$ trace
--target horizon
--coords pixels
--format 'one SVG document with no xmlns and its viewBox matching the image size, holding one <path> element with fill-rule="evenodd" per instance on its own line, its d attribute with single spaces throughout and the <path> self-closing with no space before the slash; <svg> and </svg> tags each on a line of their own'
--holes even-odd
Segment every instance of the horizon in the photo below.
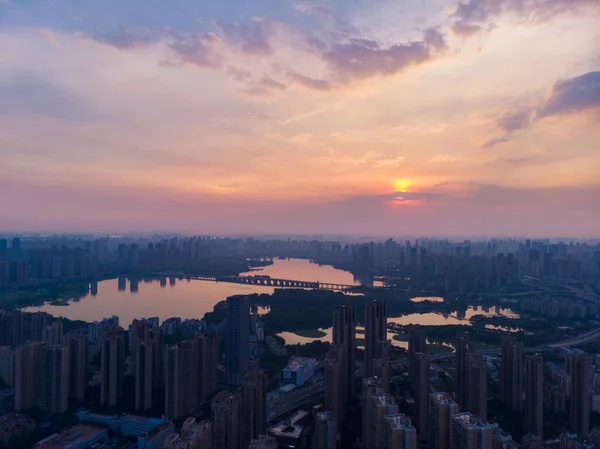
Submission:
<svg viewBox="0 0 600 449">
<path fill-rule="evenodd" d="M 150 5 L 141 0 L 95 2 L 88 0 L 28 1 L 0 0 L 0 192 L 0 232 L 77 232 L 147 234 L 162 230 L 172 233 L 242 234 L 435 235 L 460 238 L 468 235 L 597 238 L 600 215 L 600 33 L 600 3 L 596 0 L 511 1 L 468 0 L 443 2 L 435 0 L 276 1 L 216 3 L 181 0 Z"/>
</svg>

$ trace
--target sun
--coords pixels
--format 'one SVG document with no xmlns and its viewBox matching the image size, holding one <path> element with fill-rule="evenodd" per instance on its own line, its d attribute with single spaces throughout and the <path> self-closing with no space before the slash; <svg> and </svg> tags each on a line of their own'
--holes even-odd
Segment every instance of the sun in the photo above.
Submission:
<svg viewBox="0 0 600 449">
<path fill-rule="evenodd" d="M 401 178 L 403 179 L 398 179 L 395 181 L 395 185 L 396 191 L 402 192 L 406 192 L 411 185 L 412 185 L 412 181 L 409 179 Z"/>
</svg>

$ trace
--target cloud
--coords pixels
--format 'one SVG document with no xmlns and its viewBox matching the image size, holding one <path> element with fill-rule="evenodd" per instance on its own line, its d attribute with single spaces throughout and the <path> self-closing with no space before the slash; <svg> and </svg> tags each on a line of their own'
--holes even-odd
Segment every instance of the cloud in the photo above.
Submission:
<svg viewBox="0 0 600 449">
<path fill-rule="evenodd" d="M 78 33 L 78 37 L 88 40 L 109 46 L 121 50 L 133 50 L 145 47 L 159 41 L 159 40 L 167 35 L 165 32 L 155 33 L 144 31 L 140 33 L 136 33 L 126 29 L 120 30 L 120 31 L 90 35 L 83 33 Z"/>
<path fill-rule="evenodd" d="M 271 42 L 271 39 L 275 33 L 275 24 L 268 19 L 260 18 L 254 18 L 251 23 L 246 23 L 226 22 L 217 24 L 222 32 L 224 37 L 230 44 L 239 46 L 243 54 L 251 56 L 270 56 L 275 52 Z"/>
<path fill-rule="evenodd" d="M 570 113 L 593 109 L 600 109 L 600 71 L 590 72 L 580 76 L 565 80 L 558 81 L 554 86 L 550 98 L 538 109 L 538 116 L 543 117 Z"/>
<path fill-rule="evenodd" d="M 435 156 L 429 160 L 429 162 L 434 163 L 445 163 L 460 162 L 466 160 L 462 157 L 448 154 L 442 154 L 444 155 L 439 155 Z"/>
<path fill-rule="evenodd" d="M 454 34 L 466 37 L 471 36 L 486 28 L 504 15 L 513 16 L 521 22 L 538 23 L 545 22 L 564 14 L 573 14 L 586 9 L 600 9 L 600 2 L 596 0 L 467 0 L 455 1 L 454 10 L 451 15 L 453 23 L 451 28 Z"/>
<path fill-rule="evenodd" d="M 299 2 L 294 4 L 294 9 L 299 12 L 308 13 L 314 14 L 321 17 L 330 18 L 332 19 L 336 17 L 333 12 L 329 7 L 319 3 L 313 2 Z"/>
<path fill-rule="evenodd" d="M 167 45 L 175 55 L 175 61 L 167 60 L 160 63 L 164 66 L 179 66 L 184 64 L 188 64 L 203 68 L 220 68 L 222 64 L 223 59 L 217 50 L 222 41 L 213 33 L 194 35 L 187 37 L 181 37 Z"/>
<path fill-rule="evenodd" d="M 531 109 L 526 109 L 513 113 L 508 113 L 499 118 L 497 124 L 499 128 L 507 132 L 510 132 L 526 128 L 528 128 L 532 122 L 534 118 L 534 111 Z"/>
<path fill-rule="evenodd" d="M 496 124 L 499 129 L 505 132 L 505 134 L 491 139 L 484 143 L 482 148 L 489 149 L 499 144 L 508 142 L 514 138 L 514 132 L 529 128 L 537 122 L 547 117 L 581 112 L 591 110 L 600 110 L 600 72 L 590 72 L 583 75 L 556 82 L 553 87 L 549 97 L 537 105 L 506 113 L 499 117 Z"/>
<path fill-rule="evenodd" d="M 229 66 L 227 70 L 227 74 L 231 76 L 235 81 L 240 81 L 238 82 L 246 81 L 252 77 L 252 76 L 251 72 L 247 70 L 241 69 L 231 66 Z"/>
<path fill-rule="evenodd" d="M 496 137 L 491 139 L 487 141 L 483 144 L 482 148 L 487 149 L 491 148 L 497 145 L 508 142 L 512 139 L 512 137 L 508 135 L 504 135 L 502 136 Z"/>
<path fill-rule="evenodd" d="M 40 116 L 71 121 L 80 121 L 100 117 L 84 101 L 76 95 L 67 91 L 45 79 L 23 73 L 10 79 L 6 82 L 0 82 L 0 115 L 21 116 Z"/>
<path fill-rule="evenodd" d="M 287 89 L 286 85 L 273 79 L 266 74 L 262 74 L 264 75 L 258 80 L 249 83 L 247 88 L 241 90 L 242 93 L 252 96 L 261 97 L 270 97 L 275 93 Z"/>
<path fill-rule="evenodd" d="M 370 198 L 382 200 L 397 202 L 412 201 L 439 198 L 445 195 L 439 192 L 429 192 L 425 191 L 419 192 L 402 192 L 398 191 L 389 194 L 377 195 Z"/>
<path fill-rule="evenodd" d="M 309 89 L 321 91 L 327 91 L 332 88 L 331 84 L 328 80 L 312 78 L 298 73 L 291 72 L 287 72 L 287 78 L 302 86 L 303 86 Z"/>
<path fill-rule="evenodd" d="M 334 45 L 331 49 L 325 52 L 322 56 L 339 81 L 346 82 L 356 79 L 363 79 L 379 75 L 394 75 L 411 66 L 422 64 L 432 60 L 439 56 L 446 48 L 445 36 L 437 30 L 429 29 L 424 32 L 423 40 L 401 44 L 397 44 L 386 47 L 373 40 L 353 39 L 346 43 Z"/>
</svg>

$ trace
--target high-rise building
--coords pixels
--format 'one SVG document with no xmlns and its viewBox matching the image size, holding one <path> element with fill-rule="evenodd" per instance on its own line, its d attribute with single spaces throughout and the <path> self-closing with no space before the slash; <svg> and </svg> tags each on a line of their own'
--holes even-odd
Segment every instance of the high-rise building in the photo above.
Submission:
<svg viewBox="0 0 600 449">
<path fill-rule="evenodd" d="M 469 389 L 467 375 L 467 356 L 473 352 L 473 346 L 470 341 L 468 334 L 462 333 L 458 335 L 456 346 L 456 402 L 464 408 L 467 403 L 467 392 Z"/>
<path fill-rule="evenodd" d="M 261 435 L 265 434 L 266 430 L 266 419 L 267 409 L 266 405 L 267 383 L 267 376 L 262 372 L 253 372 L 247 374 L 242 387 L 242 404 L 244 435 L 243 448 L 253 439 L 257 439 Z"/>
<path fill-rule="evenodd" d="M 56 345 L 62 343 L 63 335 L 63 331 L 62 320 L 58 320 L 46 326 L 43 331 L 43 341 L 48 345 Z"/>
<path fill-rule="evenodd" d="M 469 413 L 460 413 L 451 416 L 451 428 L 450 449 L 470 449 L 491 448 L 493 443 L 494 434 L 498 428 L 485 422 L 477 420 Z"/>
<path fill-rule="evenodd" d="M 166 351 L 165 372 L 165 413 L 168 419 L 177 419 L 187 415 L 192 408 L 198 405 L 199 401 L 198 390 L 199 385 L 198 372 L 198 345 L 195 339 L 189 340 L 167 347 Z"/>
<path fill-rule="evenodd" d="M 337 426 L 335 421 L 331 412 L 322 412 L 316 414 L 315 431 L 313 438 L 313 449 L 337 449 Z"/>
<path fill-rule="evenodd" d="M 125 354 L 125 346 L 124 337 L 122 331 L 116 331 L 107 335 L 102 343 L 101 350 L 101 393 L 100 400 L 101 404 L 111 406 L 116 406 L 122 395 L 123 387 L 124 364 Z"/>
<path fill-rule="evenodd" d="M 543 431 L 543 372 L 544 368 L 543 359 L 540 354 L 526 356 L 525 361 L 525 427 L 526 433 L 542 437 Z"/>
<path fill-rule="evenodd" d="M 65 343 L 68 351 L 69 367 L 69 397 L 74 401 L 78 403 L 82 403 L 86 400 L 87 387 L 89 379 L 88 343 L 86 333 L 70 333 L 65 336 Z"/>
<path fill-rule="evenodd" d="M 17 310 L 13 311 L 4 311 L 0 310 L 0 346 L 10 346 L 14 347 L 23 343 L 24 343 L 24 319 L 25 313 L 21 312 Z"/>
<path fill-rule="evenodd" d="M 15 410 L 22 410 L 37 406 L 41 385 L 41 380 L 40 371 L 42 363 L 42 352 L 43 344 L 40 342 L 29 342 L 19 346 L 15 350 Z"/>
<path fill-rule="evenodd" d="M 153 376 L 154 384 L 154 392 L 160 392 L 164 391 L 165 383 L 164 378 L 165 356 L 164 334 L 162 328 L 150 330 L 150 338 L 152 342 L 153 352 L 153 367 L 154 372 Z"/>
<path fill-rule="evenodd" d="M 403 414 L 392 414 L 384 417 L 384 444 L 383 449 L 417 449 L 417 432 L 414 426 L 412 426 L 410 418 Z"/>
<path fill-rule="evenodd" d="M 39 404 L 42 411 L 45 415 L 49 415 L 57 413 L 64 413 L 68 407 L 68 400 L 70 379 L 69 378 L 69 368 L 68 347 L 60 345 L 45 345 L 42 350 L 41 379 L 41 387 Z"/>
<path fill-rule="evenodd" d="M 483 420 L 487 420 L 487 363 L 484 358 L 475 354 L 468 354 L 466 366 L 466 374 L 468 390 L 467 389 L 465 409 L 478 419 Z"/>
<path fill-rule="evenodd" d="M 15 375 L 15 353 L 13 349 L 9 346 L 0 346 L 0 378 L 10 387 L 14 387 Z"/>
<path fill-rule="evenodd" d="M 430 377 L 429 372 L 430 364 L 427 355 L 420 353 L 415 353 L 413 356 L 413 373 L 414 377 L 413 388 L 415 395 L 415 414 L 417 427 L 420 440 L 427 440 L 429 437 L 429 407 Z"/>
<path fill-rule="evenodd" d="M 331 412 L 334 420 L 339 428 L 344 417 L 345 395 L 345 391 L 342 374 L 343 364 L 343 354 L 342 349 L 338 346 L 332 345 L 326 355 L 324 360 L 325 380 L 325 411 Z"/>
<path fill-rule="evenodd" d="M 371 443 L 371 434 L 372 430 L 371 425 L 371 414 L 373 397 L 380 395 L 385 393 L 379 384 L 379 378 L 364 378 L 362 381 L 361 404 L 362 419 L 361 421 L 362 427 L 361 431 L 362 443 L 362 448 L 367 448 Z"/>
<path fill-rule="evenodd" d="M 218 389 L 218 370 L 219 348 L 219 338 L 217 333 L 206 333 L 197 336 L 199 355 L 199 390 L 200 400 L 202 401 L 216 393 Z"/>
<path fill-rule="evenodd" d="M 375 357 L 372 361 L 372 373 L 371 377 L 378 377 L 380 386 L 384 389 L 385 392 L 390 393 L 391 381 L 391 342 L 388 340 L 377 342 L 376 346 Z"/>
<path fill-rule="evenodd" d="M 240 433 L 241 425 L 240 400 L 238 394 L 223 390 L 217 394 L 211 403 L 211 413 L 213 444 L 213 449 L 243 449 L 241 442 L 242 439 Z"/>
<path fill-rule="evenodd" d="M 378 343 L 387 340 L 387 328 L 386 303 L 381 300 L 373 300 L 365 305 L 365 377 L 371 377 L 372 373 L 372 367 L 373 359 L 377 358 L 376 355 Z"/>
<path fill-rule="evenodd" d="M 355 396 L 355 372 L 356 368 L 355 359 L 356 346 L 355 337 L 355 330 L 356 326 L 354 308 L 350 306 L 343 305 L 338 311 L 334 312 L 333 319 L 333 344 L 339 346 L 343 354 L 343 363 L 341 375 L 343 378 L 343 385 L 346 390 L 344 394 L 345 398 L 344 407 L 348 400 Z"/>
<path fill-rule="evenodd" d="M 409 332 L 408 352 L 409 380 L 413 386 L 416 381 L 415 377 L 417 370 L 416 366 L 415 355 L 418 353 L 426 354 L 427 350 L 426 345 L 426 338 L 425 331 L 419 326 L 412 326 Z M 421 435 L 421 431 L 419 428 L 419 434 Z"/>
<path fill-rule="evenodd" d="M 246 296 L 232 296 L 227 298 L 227 340 L 226 363 L 228 383 L 232 385 L 239 385 L 241 384 L 248 369 L 249 361 L 250 327 L 250 315 L 249 298 Z"/>
<path fill-rule="evenodd" d="M 450 420 L 451 416 L 459 413 L 459 406 L 447 393 L 434 393 L 430 395 L 429 410 L 429 428 L 431 433 L 430 446 L 431 449 L 448 449 L 449 447 L 451 424 Z"/>
<path fill-rule="evenodd" d="M 501 392 L 503 400 L 508 410 L 522 410 L 523 406 L 522 396 L 523 396 L 524 353 L 522 344 L 512 337 L 505 337 L 502 341 L 501 349 L 500 374 Z"/>
<path fill-rule="evenodd" d="M 574 350 L 565 357 L 565 366 L 567 374 L 571 376 L 572 382 L 572 388 L 569 404 L 569 429 L 583 437 L 587 437 L 589 433 L 590 395 L 590 359 L 588 354 L 579 350 Z"/>
<path fill-rule="evenodd" d="M 28 336 L 30 341 L 43 341 L 44 337 L 44 329 L 50 324 L 51 318 L 49 314 L 45 312 L 36 312 L 28 314 L 30 324 L 29 328 L 29 332 Z"/>
<path fill-rule="evenodd" d="M 154 363 L 153 358 L 154 354 L 153 341 L 148 339 L 134 345 L 135 356 L 131 359 L 136 361 L 133 366 L 133 370 L 135 381 L 135 409 L 143 411 L 152 407 L 154 400 Z"/>
<path fill-rule="evenodd" d="M 367 443 L 367 449 L 385 449 L 386 438 L 385 426 L 386 422 L 384 417 L 391 415 L 398 414 L 398 406 L 391 395 L 383 393 L 372 396 L 371 403 L 371 408 L 367 412 L 367 424 L 370 428 L 369 434 L 371 439 Z"/>
<path fill-rule="evenodd" d="M 265 435 L 260 435 L 257 439 L 253 439 L 247 449 L 277 449 L 277 441 L 275 438 Z"/>
</svg>

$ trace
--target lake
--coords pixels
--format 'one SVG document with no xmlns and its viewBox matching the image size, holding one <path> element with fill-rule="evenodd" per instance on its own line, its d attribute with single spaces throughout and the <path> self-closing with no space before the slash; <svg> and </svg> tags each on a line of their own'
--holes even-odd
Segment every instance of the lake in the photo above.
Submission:
<svg viewBox="0 0 600 449">
<path fill-rule="evenodd" d="M 95 284 L 88 294 L 78 300 L 69 299 L 66 306 L 47 304 L 40 307 L 29 307 L 22 310 L 29 312 L 44 311 L 53 315 L 75 320 L 93 321 L 114 315 L 119 316 L 121 325 L 126 326 L 134 319 L 157 316 L 161 321 L 176 316 L 185 319 L 201 319 L 205 313 L 213 310 L 214 305 L 232 295 L 260 293 L 272 294 L 275 287 L 269 287 L 195 280 L 180 280 L 172 278 L 161 281 L 157 279 L 142 279 L 134 280 L 123 278 L 106 280 Z M 356 285 L 361 284 L 351 273 L 329 266 L 316 264 L 304 259 L 274 259 L 273 264 L 250 271 L 240 275 L 266 275 L 275 278 L 312 282 L 317 281 L 339 284 Z"/>
</svg>

